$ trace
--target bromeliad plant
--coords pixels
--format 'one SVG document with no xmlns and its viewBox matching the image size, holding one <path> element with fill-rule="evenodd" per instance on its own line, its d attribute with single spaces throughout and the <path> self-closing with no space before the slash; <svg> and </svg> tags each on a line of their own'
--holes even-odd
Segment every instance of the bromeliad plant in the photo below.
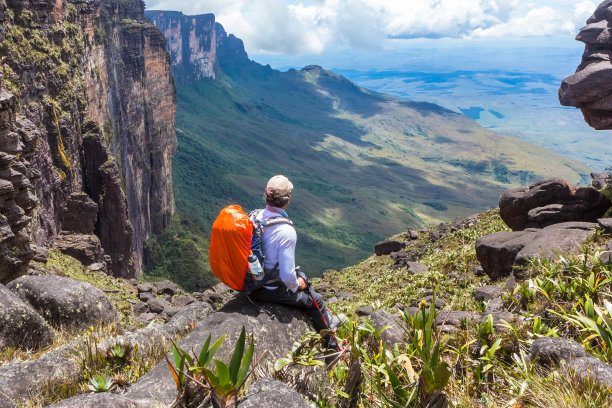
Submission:
<svg viewBox="0 0 612 408">
<path fill-rule="evenodd" d="M 245 352 L 246 333 L 244 325 L 231 356 L 229 367 L 226 363 L 213 358 L 226 336 L 221 337 L 210 346 L 211 335 L 209 335 L 199 354 L 192 357 L 186 351 L 181 349 L 175 344 L 173 350 L 175 366 L 166 358 L 169 367 L 175 380 L 177 388 L 183 397 L 189 399 L 189 392 L 184 392 L 187 385 L 186 378 L 191 380 L 198 386 L 204 389 L 209 390 L 213 405 L 218 408 L 223 408 L 229 406 L 241 389 L 248 377 L 254 351 L 254 346 L 252 337 L 248 347 Z M 215 370 L 209 368 L 210 362 L 214 362 Z"/>
</svg>

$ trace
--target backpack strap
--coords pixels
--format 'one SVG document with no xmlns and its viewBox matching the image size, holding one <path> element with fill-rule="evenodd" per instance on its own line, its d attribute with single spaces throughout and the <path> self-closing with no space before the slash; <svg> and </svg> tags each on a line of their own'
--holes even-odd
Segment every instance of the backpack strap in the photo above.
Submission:
<svg viewBox="0 0 612 408">
<path fill-rule="evenodd" d="M 277 216 L 279 217 L 272 217 L 262 221 L 262 226 L 266 227 L 267 226 L 275 225 L 279 224 L 283 224 L 293 225 L 293 222 L 289 219 L 285 217 L 281 216 Z"/>
</svg>

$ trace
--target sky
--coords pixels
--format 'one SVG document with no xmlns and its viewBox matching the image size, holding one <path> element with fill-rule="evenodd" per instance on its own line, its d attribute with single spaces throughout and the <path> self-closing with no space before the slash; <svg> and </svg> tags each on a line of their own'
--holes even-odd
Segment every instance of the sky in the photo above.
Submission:
<svg viewBox="0 0 612 408">
<path fill-rule="evenodd" d="M 213 13 L 226 30 L 242 39 L 249 54 L 316 55 L 342 48 L 374 50 L 399 44 L 405 39 L 457 39 L 462 40 L 523 38 L 532 39 L 555 37 L 573 37 L 600 3 L 590 0 L 348 0 L 145 0 L 146 8 L 154 10 L 177 10 L 187 14 Z"/>
</svg>

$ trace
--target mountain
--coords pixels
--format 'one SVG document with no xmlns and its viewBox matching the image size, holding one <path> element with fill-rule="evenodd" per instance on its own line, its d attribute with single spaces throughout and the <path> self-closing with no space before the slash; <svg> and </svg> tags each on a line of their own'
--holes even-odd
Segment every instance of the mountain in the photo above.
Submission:
<svg viewBox="0 0 612 408">
<path fill-rule="evenodd" d="M 144 14 L 166 34 L 177 85 L 177 136 L 180 149 L 173 163 L 177 208 L 183 215 L 202 223 L 206 234 L 221 207 L 236 202 L 248 210 L 264 206 L 261 196 L 268 177 L 280 173 L 287 175 L 295 184 L 294 199 L 288 212 L 299 230 L 298 261 L 310 274 L 318 275 L 326 269 L 345 266 L 367 256 L 376 242 L 409 226 L 415 227 L 470 214 L 495 205 L 501 192 L 511 186 L 529 183 L 539 178 L 555 175 L 577 183 L 590 171 L 584 165 L 540 147 L 509 137 L 500 136 L 479 126 L 471 119 L 433 104 L 411 101 L 374 92 L 357 86 L 341 76 L 317 66 L 281 72 L 249 60 L 241 40 L 227 34 L 219 23 L 212 30 L 211 15 L 192 17 L 173 12 L 147 10 Z M 199 80 L 183 76 L 185 55 L 212 55 L 212 49 L 184 51 L 199 44 L 215 44 L 219 73 Z M 197 19 L 206 21 L 206 26 L 188 25 Z M 192 58 L 191 68 L 202 64 Z"/>
<path fill-rule="evenodd" d="M 139 0 L 102 0 L 14 1 L 0 0 L 0 52 L 2 59 L 0 74 L 0 221 L 0 282 L 6 283 L 26 273 L 30 259 L 46 260 L 48 249 L 54 248 L 77 257 L 87 264 L 95 264 L 116 276 L 135 277 L 141 273 L 143 246 L 151 234 L 161 233 L 169 224 L 175 206 L 171 174 L 172 158 L 176 151 L 175 126 L 176 95 L 165 40 L 157 28 L 143 18 L 144 3 Z"/>
</svg>

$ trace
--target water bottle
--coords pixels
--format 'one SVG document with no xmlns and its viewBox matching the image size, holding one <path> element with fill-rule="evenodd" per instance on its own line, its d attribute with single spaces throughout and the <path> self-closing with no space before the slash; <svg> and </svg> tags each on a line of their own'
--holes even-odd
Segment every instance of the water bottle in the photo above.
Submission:
<svg viewBox="0 0 612 408">
<path fill-rule="evenodd" d="M 251 253 L 248 258 L 249 268 L 253 277 L 254 281 L 258 281 L 264 278 L 264 272 L 258 259 L 255 255 Z"/>
</svg>

